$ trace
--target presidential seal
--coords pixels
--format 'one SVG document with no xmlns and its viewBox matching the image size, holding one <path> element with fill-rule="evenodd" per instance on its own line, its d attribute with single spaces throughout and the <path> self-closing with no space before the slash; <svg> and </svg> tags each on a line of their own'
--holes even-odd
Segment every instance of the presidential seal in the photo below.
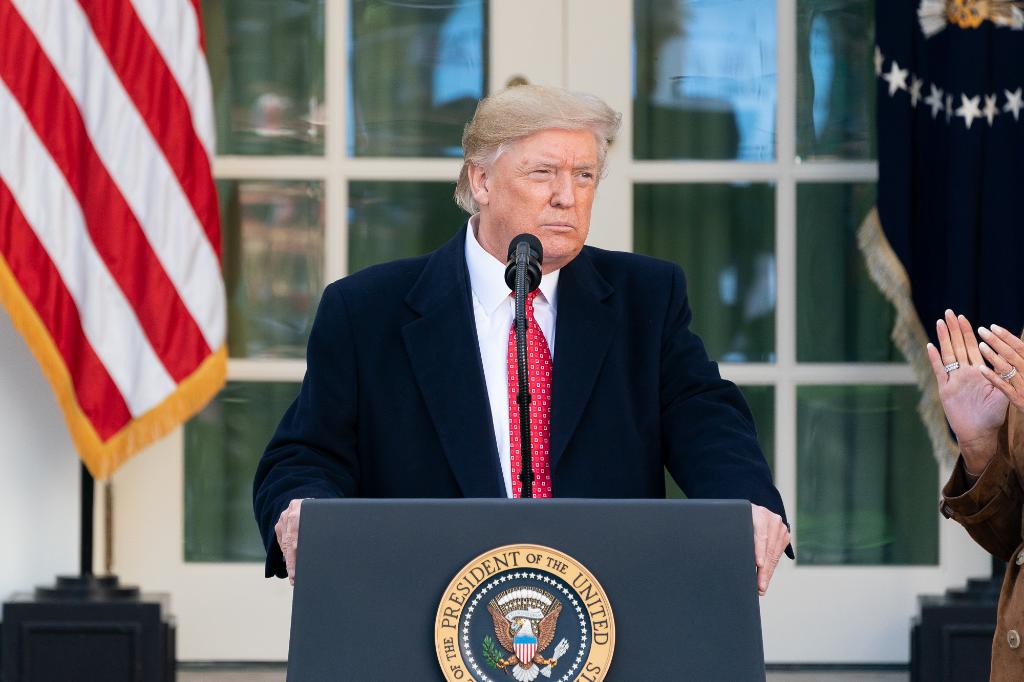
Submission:
<svg viewBox="0 0 1024 682">
<path fill-rule="evenodd" d="M 454 577 L 442 596 L 435 622 L 435 648 L 446 681 L 496 682 L 510 678 L 520 682 L 530 682 L 543 678 L 542 682 L 598 682 L 606 677 L 616 641 L 612 609 L 600 584 L 588 570 L 571 557 L 556 550 L 539 545 L 508 545 L 491 550 L 473 559 Z"/>
</svg>

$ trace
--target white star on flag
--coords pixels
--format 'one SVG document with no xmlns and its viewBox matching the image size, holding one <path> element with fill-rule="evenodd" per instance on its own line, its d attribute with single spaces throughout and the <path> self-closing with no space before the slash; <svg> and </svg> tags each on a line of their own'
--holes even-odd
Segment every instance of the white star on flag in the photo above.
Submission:
<svg viewBox="0 0 1024 682">
<path fill-rule="evenodd" d="M 911 75 L 912 82 L 909 90 L 912 107 L 916 108 L 917 104 L 922 98 L 921 90 L 923 85 L 923 80 L 915 77 Z"/>
<path fill-rule="evenodd" d="M 928 97 L 924 100 L 927 105 L 931 107 L 931 114 L 933 119 L 937 117 L 938 112 L 943 109 L 943 90 L 937 87 L 933 84 L 929 84 L 931 92 Z"/>
<path fill-rule="evenodd" d="M 994 118 L 999 114 L 999 107 L 996 105 L 997 95 L 985 95 L 985 105 L 983 113 L 990 127 L 993 125 Z"/>
<path fill-rule="evenodd" d="M 1003 112 L 1012 112 L 1014 116 L 1015 121 L 1019 120 L 1019 115 L 1022 108 L 1024 108 L 1024 96 L 1022 96 L 1022 88 L 1018 88 L 1012 93 L 1008 90 L 1004 91 L 1008 102 L 1003 107 Z"/>
<path fill-rule="evenodd" d="M 884 57 L 879 47 L 876 45 L 874 55 L 874 63 L 876 76 L 881 75 L 884 62 Z"/>
<path fill-rule="evenodd" d="M 894 60 L 891 66 L 890 72 L 881 77 L 889 83 L 889 95 L 892 96 L 899 90 L 907 90 L 907 78 L 909 74 L 909 70 L 899 68 L 898 63 Z"/>
<path fill-rule="evenodd" d="M 964 118 L 967 129 L 971 128 L 972 123 L 975 118 L 981 118 L 982 114 L 979 107 L 980 101 L 980 96 L 976 96 L 972 98 L 968 98 L 965 94 L 961 95 L 962 102 L 961 106 L 956 109 L 956 116 Z"/>
</svg>

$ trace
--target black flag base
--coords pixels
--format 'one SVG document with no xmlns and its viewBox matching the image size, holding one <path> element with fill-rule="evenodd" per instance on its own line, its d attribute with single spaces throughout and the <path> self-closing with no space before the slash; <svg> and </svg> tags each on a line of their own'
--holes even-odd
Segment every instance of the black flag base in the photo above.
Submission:
<svg viewBox="0 0 1024 682">
<path fill-rule="evenodd" d="M 3 605 L 1 679 L 5 682 L 25 682 L 38 680 L 136 682 L 173 682 L 175 677 L 175 625 L 169 613 L 167 594 L 144 595 L 136 587 L 120 585 L 117 576 L 59 576 L 55 586 L 37 587 L 34 593 L 15 594 Z"/>
<path fill-rule="evenodd" d="M 54 586 L 38 586 L 33 593 L 14 594 L 4 605 L 0 625 L 0 682 L 28 682 L 55 680 L 66 682 L 174 682 L 176 661 L 175 626 L 168 607 L 168 594 L 142 594 L 137 587 L 121 585 L 115 575 L 93 575 L 93 528 L 94 480 L 83 464 L 81 468 L 81 533 L 80 552 L 81 574 L 76 576 L 58 576 Z"/>
<path fill-rule="evenodd" d="M 989 679 L 992 642 L 996 625 L 996 614 L 1001 585 L 1006 567 L 1004 562 L 993 558 L 993 575 L 987 579 L 969 579 L 965 588 L 948 590 L 945 595 L 923 595 L 919 597 L 920 614 L 913 619 L 911 629 L 910 682 L 928 682 L 934 680 L 949 682 L 972 682 Z"/>
<path fill-rule="evenodd" d="M 58 576 L 55 587 L 38 586 L 35 591 L 36 599 L 72 599 L 77 598 L 84 599 L 97 598 L 120 599 L 137 599 L 140 594 L 138 587 L 120 585 L 118 577 L 113 575 L 104 576 L 86 575 Z"/>
</svg>

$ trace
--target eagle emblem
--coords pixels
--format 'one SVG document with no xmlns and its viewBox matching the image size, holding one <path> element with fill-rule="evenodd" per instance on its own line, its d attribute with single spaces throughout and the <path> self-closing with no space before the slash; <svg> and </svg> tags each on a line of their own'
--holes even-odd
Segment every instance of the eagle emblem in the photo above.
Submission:
<svg viewBox="0 0 1024 682">
<path fill-rule="evenodd" d="M 919 22 L 924 35 L 929 38 L 942 31 L 948 25 L 955 25 L 962 29 L 977 29 L 987 20 L 998 26 L 1018 30 L 1024 30 L 1024 2 L 1017 0 L 921 0 L 918 11 Z"/>
<path fill-rule="evenodd" d="M 574 558 L 553 548 L 531 544 L 517 544 L 498 547 L 479 555 L 454 576 L 442 596 L 435 619 L 435 648 L 440 668 L 446 682 L 566 682 L 585 679 L 596 682 L 606 679 L 615 645 L 615 624 L 608 598 L 594 576 Z"/>
<path fill-rule="evenodd" d="M 553 668 L 568 649 L 568 642 L 563 637 L 549 659 L 542 654 L 551 646 L 557 627 L 557 622 L 563 604 L 551 594 L 539 588 L 522 587 L 509 589 L 499 594 L 489 602 L 488 609 L 493 621 L 495 635 L 498 642 L 508 656 L 503 658 L 498 651 L 490 655 L 493 666 L 510 673 L 518 682 L 533 682 L 540 674 L 550 678 Z M 494 649 L 493 642 L 485 642 L 483 647 Z"/>
</svg>

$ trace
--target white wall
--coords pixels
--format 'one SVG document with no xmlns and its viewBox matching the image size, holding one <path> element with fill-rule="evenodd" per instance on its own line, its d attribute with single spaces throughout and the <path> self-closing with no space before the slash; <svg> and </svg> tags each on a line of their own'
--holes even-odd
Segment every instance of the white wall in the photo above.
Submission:
<svg viewBox="0 0 1024 682">
<path fill-rule="evenodd" d="M 0 517 L 0 600 L 6 600 L 12 593 L 29 590 L 38 584 L 51 584 L 56 574 L 78 573 L 79 462 L 55 399 L 38 365 L 22 339 L 14 329 L 8 316 L 0 308 L 0 499 L 4 502 Z"/>
</svg>

